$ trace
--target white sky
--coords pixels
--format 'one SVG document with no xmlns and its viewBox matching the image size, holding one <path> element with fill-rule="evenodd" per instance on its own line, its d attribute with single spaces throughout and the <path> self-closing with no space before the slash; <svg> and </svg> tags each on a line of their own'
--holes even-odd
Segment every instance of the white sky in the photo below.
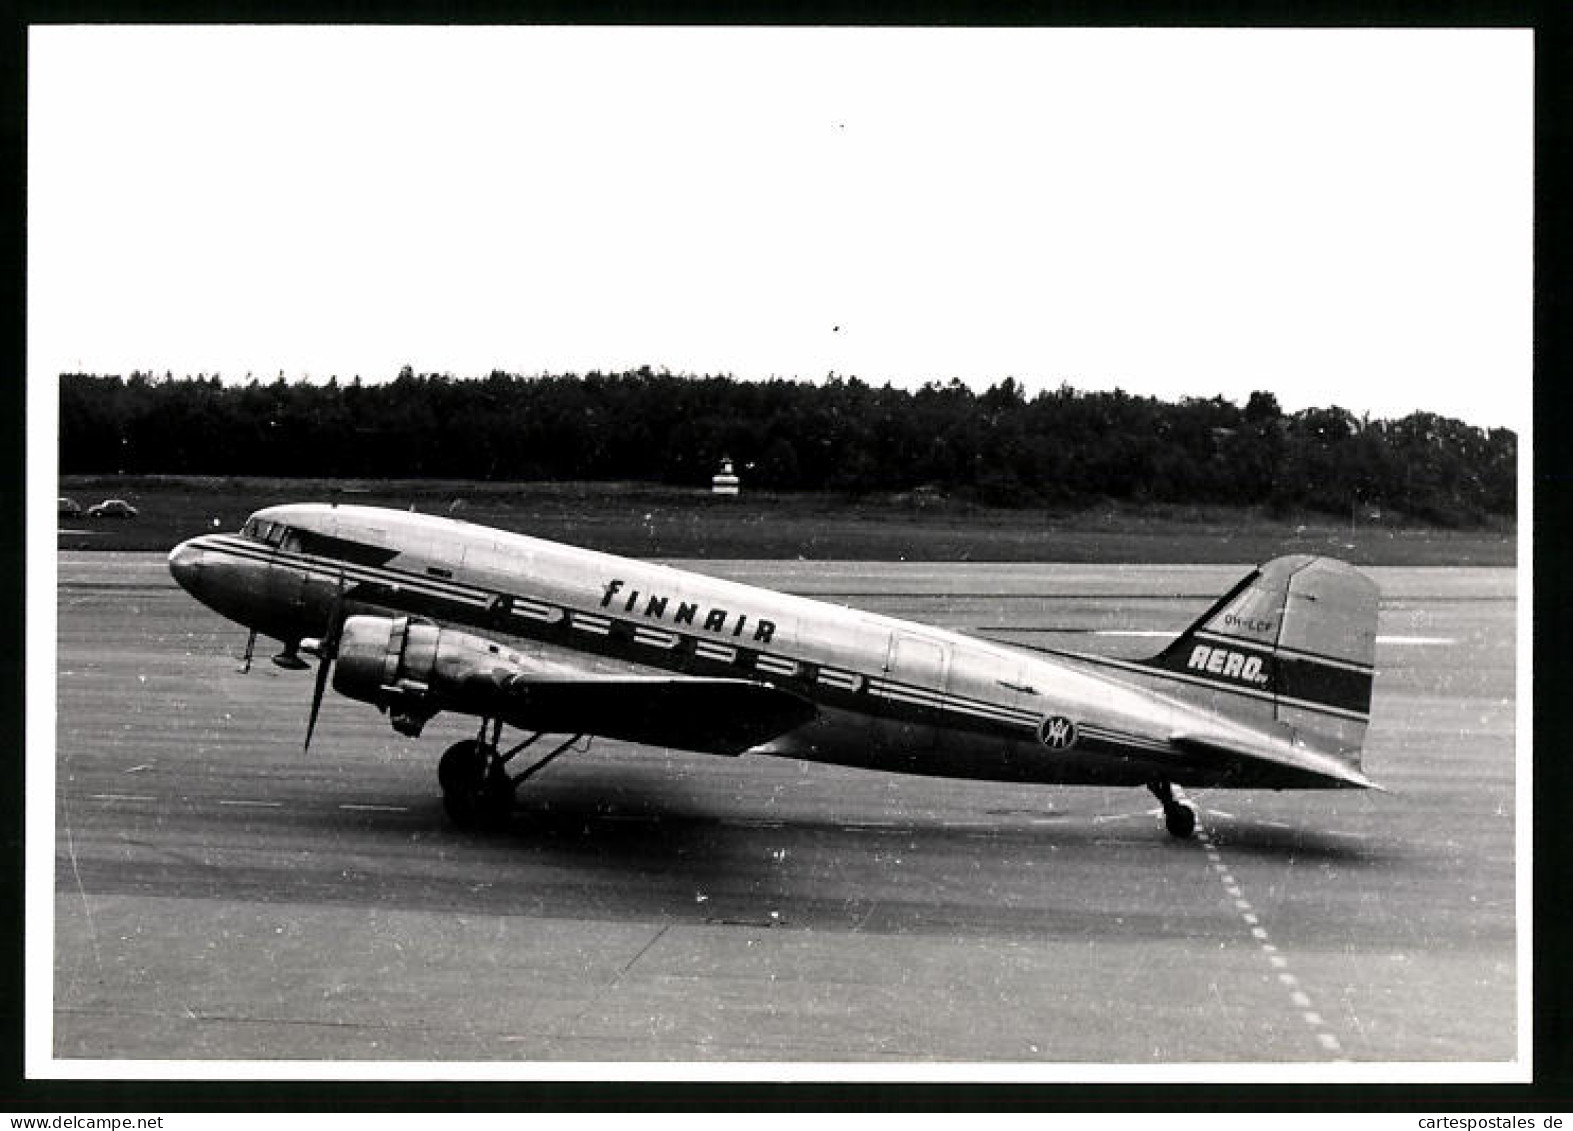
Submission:
<svg viewBox="0 0 1573 1131">
<path fill-rule="evenodd" d="M 1330 404 L 1392 418 L 1418 408 L 1528 431 L 1532 324 L 1533 39 L 1528 31 L 1305 31 L 370 28 L 37 28 L 30 33 L 29 370 L 35 381 L 67 370 L 390 379 L 402 365 L 463 375 L 652 368 L 820 379 L 829 371 L 907 386 L 955 377 L 981 388 L 1009 374 L 1033 389 L 1069 384 L 1174 397 L 1274 391 L 1287 410 Z"/>
</svg>

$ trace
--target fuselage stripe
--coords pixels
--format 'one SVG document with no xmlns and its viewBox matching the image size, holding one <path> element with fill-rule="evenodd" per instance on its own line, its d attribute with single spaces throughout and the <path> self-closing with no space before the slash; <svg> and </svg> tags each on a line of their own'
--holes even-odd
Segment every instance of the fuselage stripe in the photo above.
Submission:
<svg viewBox="0 0 1573 1131">
<path fill-rule="evenodd" d="M 1085 724 L 1079 727 L 1081 736 L 1087 739 L 1104 742 L 1122 747 L 1134 747 L 1173 755 L 1174 749 L 1168 743 L 1145 737 Z"/>
<path fill-rule="evenodd" d="M 944 709 L 954 712 L 992 720 L 1031 730 L 1036 728 L 1038 720 L 1034 718 L 1026 718 L 1001 710 L 992 710 L 959 702 L 946 703 Z"/>
<path fill-rule="evenodd" d="M 514 615 L 542 621 L 549 623 L 554 623 L 563 617 L 563 611 L 555 607 L 542 604 L 526 598 L 520 598 L 515 601 L 513 609 Z"/>
<path fill-rule="evenodd" d="M 231 555 L 255 561 L 270 568 L 285 567 L 310 576 L 319 576 L 332 582 L 340 579 L 386 585 L 394 589 L 415 591 L 484 606 L 493 596 L 489 591 L 465 585 L 450 583 L 405 571 L 373 567 L 279 550 L 264 550 L 239 540 L 210 547 Z"/>
<path fill-rule="evenodd" d="M 758 669 L 775 674 L 788 676 L 797 675 L 799 665 L 796 661 L 767 655 L 761 655 L 756 658 L 755 664 Z"/>
<path fill-rule="evenodd" d="M 1227 644 L 1232 647 L 1252 649 L 1266 655 L 1285 657 L 1369 676 L 1374 674 L 1374 666 L 1280 645 L 1270 645 L 1250 639 L 1206 630 L 1199 630 L 1191 634 L 1194 638 Z"/>
<path fill-rule="evenodd" d="M 1225 682 L 1192 675 L 1182 672 L 1109 657 L 1098 657 L 1075 653 L 1057 653 L 1077 662 L 1120 669 L 1150 679 L 1181 682 L 1251 698 L 1269 704 L 1277 703 L 1358 721 L 1369 721 L 1369 713 L 1289 697 Z"/>
</svg>

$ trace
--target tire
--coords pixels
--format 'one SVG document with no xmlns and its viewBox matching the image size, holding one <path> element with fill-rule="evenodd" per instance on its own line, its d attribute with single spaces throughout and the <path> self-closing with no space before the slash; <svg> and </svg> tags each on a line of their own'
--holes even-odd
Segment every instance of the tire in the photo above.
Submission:
<svg viewBox="0 0 1573 1131">
<path fill-rule="evenodd" d="M 1165 808 L 1165 824 L 1169 834 L 1179 839 L 1188 839 L 1193 836 L 1197 821 L 1197 813 L 1191 805 L 1176 804 Z"/>
<path fill-rule="evenodd" d="M 512 813 L 514 798 L 513 784 L 502 765 L 491 762 L 492 748 L 473 738 L 456 744 L 446 751 L 439 762 L 438 776 L 443 795 L 444 810 L 455 826 L 462 829 L 498 830 L 506 826 Z"/>
<path fill-rule="evenodd" d="M 486 750 L 484 744 L 477 740 L 472 739 L 457 743 L 445 751 L 439 763 L 438 780 L 444 794 L 467 788 L 473 790 L 481 786 L 485 770 Z"/>
</svg>

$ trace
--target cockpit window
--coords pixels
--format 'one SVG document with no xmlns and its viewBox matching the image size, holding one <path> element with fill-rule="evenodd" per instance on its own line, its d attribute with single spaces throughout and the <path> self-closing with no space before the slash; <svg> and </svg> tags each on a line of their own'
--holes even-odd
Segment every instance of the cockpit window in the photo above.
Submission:
<svg viewBox="0 0 1573 1131">
<path fill-rule="evenodd" d="M 282 546 L 288 549 L 299 550 L 302 546 L 299 532 L 283 524 L 252 517 L 243 526 L 241 530 L 242 536 L 278 547 Z"/>
</svg>

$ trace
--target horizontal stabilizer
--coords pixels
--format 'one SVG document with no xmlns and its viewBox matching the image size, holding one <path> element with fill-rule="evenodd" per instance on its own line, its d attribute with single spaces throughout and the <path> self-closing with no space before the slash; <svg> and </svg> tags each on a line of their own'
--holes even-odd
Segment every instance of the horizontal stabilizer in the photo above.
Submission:
<svg viewBox="0 0 1573 1131">
<path fill-rule="evenodd" d="M 1231 786 L 1274 788 L 1360 788 L 1388 792 L 1385 788 L 1365 776 L 1358 768 L 1337 757 L 1300 747 L 1285 747 L 1281 744 L 1235 742 L 1208 735 L 1180 734 L 1170 735 L 1169 742 L 1187 756 L 1216 768 L 1226 766 Z"/>
</svg>

